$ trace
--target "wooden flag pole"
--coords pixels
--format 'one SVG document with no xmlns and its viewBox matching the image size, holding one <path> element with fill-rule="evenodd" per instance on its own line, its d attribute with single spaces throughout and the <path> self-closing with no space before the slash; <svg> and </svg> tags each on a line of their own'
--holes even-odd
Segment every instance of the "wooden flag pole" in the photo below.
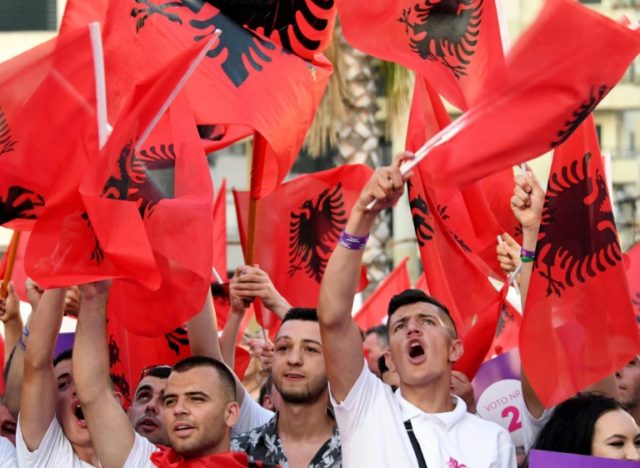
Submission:
<svg viewBox="0 0 640 468">
<path fill-rule="evenodd" d="M 8 285 L 11 279 L 15 262 L 15 258 L 17 253 L 20 235 L 20 231 L 13 231 L 12 237 L 7 251 L 5 254 L 7 257 L 7 261 L 3 279 L 2 284 L 0 288 L 0 297 L 5 298 L 8 296 Z"/>
<path fill-rule="evenodd" d="M 259 173 L 263 171 L 263 167 L 257 167 L 258 156 L 264 149 L 267 143 L 263 136 L 256 132 L 254 135 L 250 177 L 250 190 L 249 215 L 247 231 L 247 249 L 245 257 L 245 261 L 247 265 L 252 265 L 255 257 L 255 239 L 257 212 L 257 200 L 254 196 L 256 186 L 259 182 L 261 178 Z"/>
</svg>

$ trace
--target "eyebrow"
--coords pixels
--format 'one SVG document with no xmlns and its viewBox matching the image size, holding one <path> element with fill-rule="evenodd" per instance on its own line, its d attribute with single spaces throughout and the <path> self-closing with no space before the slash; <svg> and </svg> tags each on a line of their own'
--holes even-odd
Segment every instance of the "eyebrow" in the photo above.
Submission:
<svg viewBox="0 0 640 468">
<path fill-rule="evenodd" d="M 406 321 L 411 317 L 423 318 L 428 317 L 436 319 L 440 325 L 445 326 L 445 324 L 441 317 L 437 313 L 427 312 L 421 312 L 411 315 L 406 315 L 401 317 L 391 324 L 390 325 L 392 328 L 395 324 Z"/>
<path fill-rule="evenodd" d="M 143 385 L 139 387 L 135 394 L 137 396 L 143 391 L 151 391 L 153 390 L 151 386 L 149 385 Z"/>
<path fill-rule="evenodd" d="M 317 346 L 322 346 L 322 343 L 316 340 L 312 339 L 302 339 L 303 344 L 304 343 L 313 343 L 319 345 Z M 279 337 L 275 340 L 274 344 L 279 342 L 281 340 L 291 340 L 293 339 L 289 336 L 285 335 Z"/>
<path fill-rule="evenodd" d="M 609 441 L 610 439 L 619 438 L 626 439 L 627 437 L 623 435 L 619 434 L 614 434 L 610 436 L 604 441 Z M 635 440 L 637 436 L 635 436 L 634 439 Z"/>
</svg>

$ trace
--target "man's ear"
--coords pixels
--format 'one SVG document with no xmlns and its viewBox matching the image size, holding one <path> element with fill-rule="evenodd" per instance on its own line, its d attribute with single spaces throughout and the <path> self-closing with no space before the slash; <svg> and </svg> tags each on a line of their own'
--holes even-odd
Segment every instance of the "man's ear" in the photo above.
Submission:
<svg viewBox="0 0 640 468">
<path fill-rule="evenodd" d="M 122 394 L 123 393 L 117 392 L 119 391 L 114 391 L 113 393 L 114 397 L 118 402 L 120 405 L 120 406 L 124 408 L 125 400 Z"/>
<path fill-rule="evenodd" d="M 389 348 L 387 348 L 383 355 L 384 357 L 385 363 L 389 370 L 395 373 L 396 369 L 396 368 L 391 355 Z"/>
<path fill-rule="evenodd" d="M 454 339 L 451 344 L 449 350 L 449 362 L 453 363 L 459 360 L 462 356 L 464 352 L 463 342 L 459 339 Z"/>
<path fill-rule="evenodd" d="M 226 425 L 230 428 L 234 426 L 238 420 L 240 415 L 240 408 L 237 402 L 232 402 L 226 405 L 225 412 L 225 421 Z"/>
</svg>

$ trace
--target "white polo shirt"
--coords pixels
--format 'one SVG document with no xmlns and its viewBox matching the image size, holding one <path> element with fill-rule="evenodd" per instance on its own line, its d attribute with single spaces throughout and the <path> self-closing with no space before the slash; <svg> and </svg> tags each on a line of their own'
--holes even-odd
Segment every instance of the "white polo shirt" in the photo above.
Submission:
<svg viewBox="0 0 640 468">
<path fill-rule="evenodd" d="M 456 405 L 453 411 L 442 413 L 426 413 L 404 399 L 398 389 L 394 394 L 391 388 L 370 372 L 365 363 L 361 374 L 344 401 L 339 404 L 331 397 L 341 437 L 343 464 L 344 468 L 357 467 L 418 467 L 417 459 L 404 425 L 404 420 L 411 420 L 414 433 L 420 445 L 428 468 L 461 468 L 465 467 L 480 468 L 498 467 L 509 468 L 517 466 L 514 446 L 506 430 L 498 425 L 468 413 L 465 402 L 454 395 Z"/>
</svg>

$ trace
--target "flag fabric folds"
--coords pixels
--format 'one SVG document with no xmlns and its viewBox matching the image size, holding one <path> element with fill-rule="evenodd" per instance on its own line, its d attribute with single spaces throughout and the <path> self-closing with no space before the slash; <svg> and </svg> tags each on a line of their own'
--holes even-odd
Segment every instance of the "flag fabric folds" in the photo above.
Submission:
<svg viewBox="0 0 640 468">
<path fill-rule="evenodd" d="M 487 89 L 474 105 L 443 132 L 434 137 L 434 145 L 421 165 L 428 169 L 430 185 L 440 184 L 464 186 L 489 174 L 536 157 L 565 141 L 619 80 L 640 51 L 640 32 L 614 21 L 572 0 L 547 0 L 539 17 L 514 46 L 507 59 L 508 79 L 491 81 Z"/>
<path fill-rule="evenodd" d="M 261 247 L 255 249 L 253 263 L 268 273 L 277 290 L 295 307 L 316 307 L 320 284 L 327 262 L 337 243 L 338 236 L 346 223 L 350 210 L 372 173 L 371 169 L 363 165 L 345 165 L 334 169 L 300 176 L 280 186 L 269 196 L 257 202 L 257 211 L 255 229 L 255 243 Z M 240 236 L 244 250 L 247 246 L 249 207 L 249 193 L 234 191 Z"/>
<path fill-rule="evenodd" d="M 527 296 L 520 337 L 520 349 L 523 367 L 535 392 L 547 408 L 611 374 L 631 360 L 640 351 L 640 340 L 626 281 L 624 268 L 594 124 L 590 116 L 568 140 L 556 149 L 546 194 L 533 271 Z"/>
<path fill-rule="evenodd" d="M 411 288 L 411 284 L 407 268 L 408 257 L 405 257 L 386 277 L 378 286 L 374 292 L 369 296 L 359 311 L 354 316 L 354 320 L 361 330 L 365 331 L 374 326 L 380 325 L 387 316 L 389 302 L 393 296 L 407 289 Z"/>
<path fill-rule="evenodd" d="M 98 151 L 95 85 L 92 46 L 89 28 L 85 27 L 61 35 L 10 60 L 0 64 L 0 225 L 13 221 L 10 227 L 22 230 L 33 228 L 33 221 L 41 215 L 45 206 L 58 201 L 71 191 L 76 190 L 87 163 L 86 151 Z"/>
<path fill-rule="evenodd" d="M 501 78 L 505 69 L 496 5 L 494 0 L 444 1 L 437 2 L 412 0 L 336 0 L 344 36 L 353 47 L 384 60 L 398 63 L 429 79 L 440 93 L 455 106 L 464 110 L 473 104 L 489 81 Z"/>
<path fill-rule="evenodd" d="M 320 55 L 310 60 L 304 60 L 254 32 L 240 26 L 210 4 L 205 2 L 170 5 L 164 9 L 158 9 L 130 0 L 115 0 L 110 2 L 105 25 L 105 52 L 107 73 L 115 78 L 108 83 L 110 116 L 117 115 L 121 109 L 122 98 L 128 94 L 131 78 L 152 68 L 163 67 L 168 57 L 177 50 L 182 50 L 220 30 L 219 42 L 208 52 L 203 64 L 186 87 L 198 125 L 238 125 L 251 128 L 265 139 L 268 145 L 264 153 L 267 159 L 257 190 L 257 198 L 262 198 L 275 188 L 288 172 L 301 147 L 325 88 L 332 69 L 330 63 Z"/>
</svg>

